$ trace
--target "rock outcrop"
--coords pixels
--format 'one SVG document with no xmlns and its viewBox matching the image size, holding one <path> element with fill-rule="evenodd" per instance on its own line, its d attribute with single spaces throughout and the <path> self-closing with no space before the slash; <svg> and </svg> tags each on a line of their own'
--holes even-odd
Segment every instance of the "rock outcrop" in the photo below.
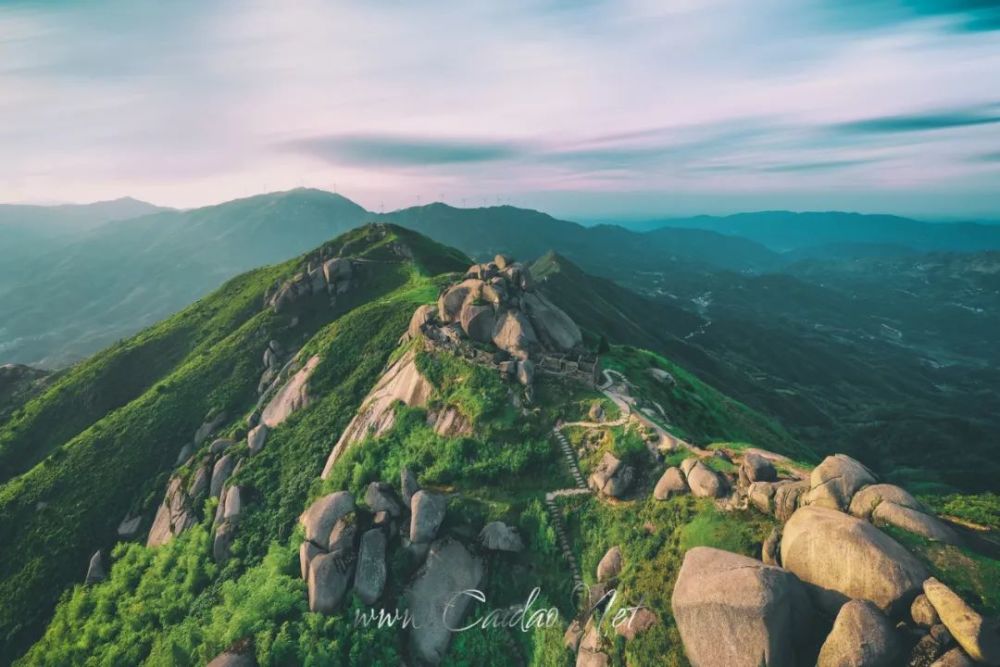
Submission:
<svg viewBox="0 0 1000 667">
<path fill-rule="evenodd" d="M 460 593 L 478 587 L 484 573 L 483 563 L 460 543 L 449 538 L 432 543 L 424 564 L 405 594 L 415 625 L 410 630 L 410 644 L 413 655 L 424 662 L 437 665 L 443 658 L 451 638 L 450 628 L 461 627 L 463 618 L 473 598 Z"/>
<path fill-rule="evenodd" d="M 692 494 L 697 497 L 718 498 L 728 495 L 729 485 L 725 477 L 710 468 L 700 461 L 696 461 L 689 469 L 686 479 Z"/>
<path fill-rule="evenodd" d="M 933 577 L 923 582 L 923 591 L 944 625 L 964 651 L 975 661 L 992 665 L 1000 665 L 1000 622 L 996 619 L 985 619 L 949 588 Z"/>
<path fill-rule="evenodd" d="M 182 478 L 176 476 L 170 479 L 163 501 L 158 509 L 147 539 L 147 547 L 155 547 L 167 543 L 172 537 L 181 533 L 194 525 L 196 519 L 189 505 L 189 499 L 182 487 L 183 483 Z"/>
<path fill-rule="evenodd" d="M 310 561 L 308 569 L 308 588 L 309 610 L 316 613 L 330 614 L 336 611 L 343 601 L 353 579 L 354 559 L 354 554 L 330 553 L 322 553 L 317 555 Z"/>
<path fill-rule="evenodd" d="M 663 474 L 656 484 L 653 494 L 654 498 L 658 500 L 665 500 L 673 496 L 689 493 L 689 489 L 683 473 L 678 467 L 669 467 Z"/>
<path fill-rule="evenodd" d="M 479 540 L 484 548 L 496 551 L 519 552 L 524 549 L 523 541 L 515 528 L 500 521 L 493 521 L 485 525 L 479 536 Z"/>
<path fill-rule="evenodd" d="M 102 552 L 99 550 L 93 554 L 89 561 L 88 568 L 85 579 L 85 585 L 91 585 L 104 581 L 107 575 Z"/>
<path fill-rule="evenodd" d="M 305 407 L 309 404 L 310 400 L 308 393 L 308 379 L 320 360 L 319 356 L 312 356 L 305 365 L 290 378 L 278 391 L 264 408 L 261 415 L 261 423 L 269 428 L 274 428 L 283 422 L 296 411 Z"/>
<path fill-rule="evenodd" d="M 862 599 L 871 601 L 882 611 L 896 618 L 912 603 L 927 575 L 926 568 L 903 547 L 887 535 L 868 523 L 833 509 L 811 505 L 798 509 L 784 526 L 780 549 L 782 566 L 805 582 L 812 584 L 818 603 L 832 613 L 849 599 Z"/>
<path fill-rule="evenodd" d="M 864 465 L 852 458 L 842 454 L 837 454 L 828 457 L 813 470 L 810 476 L 810 488 L 807 500 L 808 504 L 844 511 L 848 509 L 855 493 L 865 486 L 876 483 L 875 475 Z"/>
<path fill-rule="evenodd" d="M 382 594 L 386 581 L 387 572 L 386 563 L 386 555 L 387 539 L 384 531 L 379 528 L 372 528 L 364 533 L 361 539 L 354 585 L 355 592 L 366 605 L 373 605 Z"/>
<path fill-rule="evenodd" d="M 410 541 L 414 543 L 425 543 L 430 542 L 435 538 L 438 529 L 444 519 L 447 506 L 447 499 L 442 495 L 422 490 L 413 495 L 411 503 L 411 521 L 409 535 Z"/>
<path fill-rule="evenodd" d="M 892 625 L 883 613 L 870 602 L 861 600 L 852 600 L 843 605 L 836 617 L 832 630 L 821 648 L 816 667 L 842 667 L 846 666 L 871 667 L 892 667 L 899 664 L 902 648 Z"/>
<path fill-rule="evenodd" d="M 740 555 L 705 547 L 696 547 L 686 553 L 672 596 L 672 609 L 689 661 L 696 666 L 725 665 L 729 667 L 796 666 L 806 663 L 810 625 L 813 613 L 805 589 L 794 575 L 786 571 Z"/>
<path fill-rule="evenodd" d="M 602 459 L 590 476 L 588 482 L 589 486 L 596 491 L 610 497 L 621 498 L 628 492 L 635 478 L 635 470 L 630 466 L 624 463 L 609 452 L 605 452 Z"/>
<path fill-rule="evenodd" d="M 355 505 L 353 497 L 348 491 L 341 491 L 326 495 L 316 500 L 300 517 L 300 522 L 305 530 L 305 539 L 326 550 L 329 546 L 329 538 L 334 526 L 339 519 L 355 510 Z"/>
<path fill-rule="evenodd" d="M 618 578 L 621 572 L 623 565 L 623 558 L 621 550 L 619 546 L 612 546 L 605 554 L 599 562 L 596 572 L 598 582 L 608 582 Z"/>
<path fill-rule="evenodd" d="M 395 414 L 394 405 L 398 400 L 411 407 L 421 407 L 425 405 L 433 390 L 432 386 L 417 369 L 414 352 L 410 350 L 392 365 L 383 375 L 362 403 L 357 413 L 342 434 L 329 456 L 321 477 L 326 478 L 333 466 L 348 446 L 359 442 L 369 436 L 376 437 L 388 431 L 395 424 Z"/>
</svg>

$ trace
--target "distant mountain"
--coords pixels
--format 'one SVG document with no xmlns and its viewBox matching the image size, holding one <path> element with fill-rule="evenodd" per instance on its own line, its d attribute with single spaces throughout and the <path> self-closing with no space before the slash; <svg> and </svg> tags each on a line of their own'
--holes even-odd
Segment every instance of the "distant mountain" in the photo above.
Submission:
<svg viewBox="0 0 1000 667">
<path fill-rule="evenodd" d="M 646 233 L 641 233 L 613 225 L 584 226 L 576 223 L 559 220 L 541 212 L 506 206 L 472 209 L 457 209 L 444 204 L 435 204 L 410 208 L 383 215 L 383 219 L 420 232 L 452 245 L 477 258 L 489 257 L 501 250 L 526 258 L 537 258 L 554 248 L 567 258 L 586 267 L 588 271 L 608 275 L 618 266 L 625 264 L 634 270 L 659 270 L 670 264 L 700 266 L 739 271 L 759 271 L 781 266 L 781 256 L 755 242 L 706 230 L 665 228 Z"/>
<path fill-rule="evenodd" d="M 14 261 L 40 254 L 69 243 L 80 235 L 105 223 L 168 210 L 130 197 L 109 201 L 78 205 L 74 204 L 47 206 L 0 204 L 0 251 L 4 260 L 0 263 L 0 281 L 5 280 L 15 270 Z"/>
<path fill-rule="evenodd" d="M 0 311 L 7 315 L 0 323 L 0 361 L 59 367 L 71 363 L 182 308 L 240 272 L 256 266 L 282 261 L 367 221 L 382 220 L 415 230 L 481 259 L 503 250 L 531 260 L 554 248 L 592 272 L 613 279 L 622 266 L 633 272 L 705 267 L 738 271 L 761 271 L 781 265 L 781 256 L 754 242 L 705 230 L 660 229 L 645 235 L 614 226 L 585 227 L 534 211 L 506 206 L 460 210 L 440 203 L 376 215 L 342 196 L 317 190 L 300 189 L 247 198 L 189 211 L 170 210 L 106 224 L 74 237 L 72 245 L 10 257 L 0 275 Z"/>
<path fill-rule="evenodd" d="M 1000 225 L 970 222 L 958 223 L 929 223 L 892 215 L 873 215 L 839 212 L 807 212 L 770 211 L 764 212 L 744 213 L 722 217 L 702 216 L 645 221 L 634 225 L 636 229 L 682 228 L 699 229 L 740 236 L 757 242 L 779 252 L 812 246 L 831 244 L 884 244 L 907 247 L 919 251 L 955 251 L 970 252 L 1000 249 Z"/>
<path fill-rule="evenodd" d="M 161 319 L 196 300 L 235 275 L 253 267 L 284 260 L 364 222 L 367 211 L 339 195 L 313 190 L 296 190 L 291 192 L 262 195 L 188 211 L 170 210 L 105 224 L 77 237 L 71 245 L 20 258 L 12 257 L 0 279 L 0 311 L 6 315 L 0 323 L 0 360 L 56 367 L 81 359 L 113 341 Z"/>
<path fill-rule="evenodd" d="M 87 230 L 107 222 L 126 219 L 167 210 L 168 209 L 127 197 L 114 200 L 84 204 L 73 204 L 46 206 L 28 205 L 0 204 L 0 233 L 18 230 L 39 236 L 54 236 L 66 233 L 73 233 Z"/>
</svg>

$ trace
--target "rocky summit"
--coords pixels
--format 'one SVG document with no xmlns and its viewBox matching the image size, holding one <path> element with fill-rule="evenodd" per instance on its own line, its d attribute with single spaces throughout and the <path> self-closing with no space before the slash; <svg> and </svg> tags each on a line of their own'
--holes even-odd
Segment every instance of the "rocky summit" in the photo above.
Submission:
<svg viewBox="0 0 1000 667">
<path fill-rule="evenodd" d="M 658 665 L 863 667 L 998 664 L 997 544 L 990 527 L 972 520 L 961 496 L 942 504 L 909 478 L 905 460 L 894 475 L 870 464 L 859 447 L 819 451 L 692 371 L 624 335 L 645 325 L 620 293 L 552 254 L 534 263 L 492 250 L 477 261 L 412 231 L 381 222 L 359 227 L 296 258 L 241 275 L 180 313 L 54 378 L 4 367 L 27 397 L 12 426 L 0 425 L 0 444 L 42 458 L 0 488 L 0 663 L 26 665 L 517 665 L 601 667 Z M 55 427 L 51 416 L 69 404 L 74 416 Z M 665 347 L 689 353 L 679 338 Z"/>
</svg>

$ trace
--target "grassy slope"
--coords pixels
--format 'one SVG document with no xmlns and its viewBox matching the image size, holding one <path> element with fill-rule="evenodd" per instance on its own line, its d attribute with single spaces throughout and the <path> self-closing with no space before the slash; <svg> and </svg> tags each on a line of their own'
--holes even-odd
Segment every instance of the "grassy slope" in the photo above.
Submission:
<svg viewBox="0 0 1000 667">
<path fill-rule="evenodd" d="M 547 433 L 557 418 L 581 419 L 600 393 L 543 375 L 538 378 L 536 407 L 527 414 L 516 412 L 496 374 L 453 357 L 420 351 L 417 364 L 436 388 L 429 409 L 455 405 L 476 427 L 469 437 L 441 437 L 426 425 L 426 410 L 400 407 L 393 430 L 347 450 L 325 483 L 316 479 L 328 452 L 389 359 L 401 353 L 397 341 L 416 303 L 432 302 L 443 279 L 428 274 L 463 267 L 463 258 L 412 237 L 407 244 L 418 252 L 410 265 L 397 263 L 388 243 L 366 244 L 362 233 L 338 240 L 381 266 L 377 289 L 358 296 L 367 300 L 330 323 L 318 327 L 302 353 L 322 355 L 309 387 L 316 401 L 273 431 L 263 452 L 249 460 L 237 480 L 248 494 L 232 559 L 222 569 L 212 562 L 209 531 L 214 500 L 208 503 L 203 524 L 157 550 L 133 544 L 118 546 L 109 581 L 68 591 L 44 637 L 25 658 L 27 664 L 72 664 L 89 656 L 104 664 L 202 664 L 233 642 L 251 640 L 261 664 L 395 664 L 406 651 L 400 631 L 356 628 L 351 621 L 364 607 L 354 598 L 343 613 L 328 617 L 306 612 L 305 587 L 298 574 L 296 515 L 317 495 L 346 487 L 361 497 L 366 483 L 378 479 L 397 484 L 400 467 L 411 466 L 425 486 L 459 494 L 450 499 L 444 531 L 470 542 L 487 521 L 501 519 L 518 527 L 528 547 L 522 554 L 489 554 L 484 589 L 492 609 L 523 601 L 536 585 L 543 591 L 536 607 L 556 606 L 564 623 L 573 612 L 571 581 L 542 502 L 544 492 L 573 484 Z M 686 664 L 670 614 L 669 595 L 684 552 L 696 545 L 710 545 L 756 556 L 772 522 L 757 513 L 721 514 L 709 502 L 680 497 L 664 503 L 649 500 L 649 489 L 665 464 L 642 468 L 636 499 L 611 504 L 584 497 L 562 499 L 561 504 L 586 581 L 592 583 L 597 562 L 610 545 L 621 545 L 625 556 L 619 602 L 649 604 L 662 623 L 630 644 L 611 638 L 606 647 L 617 664 Z M 809 460 L 814 457 L 777 426 L 655 354 L 617 345 L 605 358 L 607 365 L 625 372 L 643 400 L 657 400 L 670 416 L 669 428 L 700 444 L 721 440 L 751 443 Z M 469 632 L 456 636 L 445 665 L 509 665 L 512 640 L 531 665 L 570 665 L 573 658 L 561 647 L 562 626 L 525 633 Z M 415 566 L 396 543 L 390 549 L 387 606 L 391 607 Z M 669 371 L 678 384 L 659 384 L 648 371 L 652 366 Z M 634 449 L 630 434 L 621 429 L 611 435 L 612 445 Z M 160 475 L 151 499 L 158 502 L 166 475 Z M 82 578 L 83 558 L 71 579 Z"/>
<path fill-rule="evenodd" d="M 381 366 L 379 354 L 388 354 L 412 311 L 412 297 L 437 293 L 419 265 L 459 269 L 467 263 L 452 251 L 435 253 L 435 245 L 400 229 L 390 236 L 414 241 L 414 262 L 404 264 L 399 257 L 385 255 L 386 245 L 368 242 L 365 227 L 337 239 L 372 260 L 369 278 L 332 312 L 321 298 L 301 311 L 299 328 L 288 329 L 290 314 L 277 315 L 261 308 L 263 292 L 276 278 L 291 275 L 298 261 L 245 274 L 190 308 L 68 372 L 52 389 L 29 403 L 3 433 L 7 436 L 3 453 L 24 468 L 47 454 L 42 461 L 0 487 L 0 583 L 1 663 L 23 650 L 66 585 L 81 578 L 90 552 L 114 541 L 116 524 L 130 510 L 143 509 L 149 515 L 162 495 L 166 476 L 179 451 L 210 410 L 224 409 L 235 421 L 253 405 L 260 368 L 258 354 L 272 337 L 286 342 L 357 304 L 368 304 L 347 329 L 353 342 L 337 360 L 330 356 L 317 371 L 317 382 L 347 370 L 357 374 L 353 391 L 343 395 L 342 420 L 343 424 Z M 393 292 L 403 295 L 394 308 L 380 299 Z M 278 478 L 273 482 L 295 488 L 295 480 Z M 380 338 L 373 329 L 381 322 L 387 332 Z M 129 387 L 121 387 L 127 377 L 134 378 Z"/>
</svg>

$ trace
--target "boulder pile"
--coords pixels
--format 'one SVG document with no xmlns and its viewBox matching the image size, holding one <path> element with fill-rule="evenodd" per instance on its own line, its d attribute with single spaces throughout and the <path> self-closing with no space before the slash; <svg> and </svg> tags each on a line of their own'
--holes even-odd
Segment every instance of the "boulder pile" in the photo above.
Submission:
<svg viewBox="0 0 1000 667">
<path fill-rule="evenodd" d="M 845 455 L 829 456 L 809 474 L 809 479 L 781 479 L 769 456 L 750 451 L 742 457 L 731 506 L 753 508 L 785 522 L 774 529 L 762 547 L 762 561 L 713 549 L 695 548 L 687 553 L 674 589 L 672 607 L 688 658 L 695 665 L 778 665 L 859 666 L 1000 664 L 1000 621 L 981 616 L 948 587 L 930 576 L 924 563 L 877 526 L 892 525 L 933 540 L 954 544 L 961 538 L 904 489 L 880 482 L 866 466 Z M 668 468 L 653 493 L 660 500 L 696 489 L 692 479 L 699 466 L 711 472 L 702 462 L 686 459 L 679 468 Z"/>
<path fill-rule="evenodd" d="M 497 255 L 493 261 L 471 266 L 462 281 L 443 290 L 436 305 L 421 306 L 414 313 L 407 332 L 410 337 L 423 337 L 437 344 L 451 346 L 466 341 L 494 346 L 497 351 L 492 360 L 501 373 L 523 385 L 530 399 L 532 384 L 539 361 L 546 353 L 565 354 L 582 352 L 582 332 L 569 316 L 535 289 L 528 268 L 504 255 Z"/>
<path fill-rule="evenodd" d="M 309 260 L 303 270 L 284 282 L 275 283 L 265 294 L 265 305 L 278 313 L 287 311 L 295 303 L 305 297 L 321 294 L 330 296 L 332 306 L 336 303 L 336 296 L 351 289 L 358 265 L 347 257 L 337 257 L 324 260 L 320 258 Z"/>
<path fill-rule="evenodd" d="M 485 567 L 476 545 L 468 546 L 451 537 L 442 537 L 439 532 L 448 508 L 446 496 L 419 487 L 412 472 L 405 468 L 401 471 L 399 492 L 389 483 L 371 482 L 360 505 L 348 491 L 335 492 L 316 499 L 298 519 L 305 535 L 300 547 L 300 572 L 307 585 L 309 610 L 330 615 L 342 610 L 348 595 L 352 589 L 366 606 L 377 607 L 385 592 L 390 549 L 400 548 L 409 552 L 417 568 L 403 594 L 413 623 L 408 630 L 411 652 L 424 663 L 436 664 L 443 658 L 452 635 L 451 627 L 457 627 L 472 600 L 467 596 L 456 596 L 456 592 L 477 588 L 485 574 Z M 516 529 L 500 521 L 486 524 L 479 535 L 479 547 L 493 551 L 517 552 L 525 547 Z"/>
</svg>

